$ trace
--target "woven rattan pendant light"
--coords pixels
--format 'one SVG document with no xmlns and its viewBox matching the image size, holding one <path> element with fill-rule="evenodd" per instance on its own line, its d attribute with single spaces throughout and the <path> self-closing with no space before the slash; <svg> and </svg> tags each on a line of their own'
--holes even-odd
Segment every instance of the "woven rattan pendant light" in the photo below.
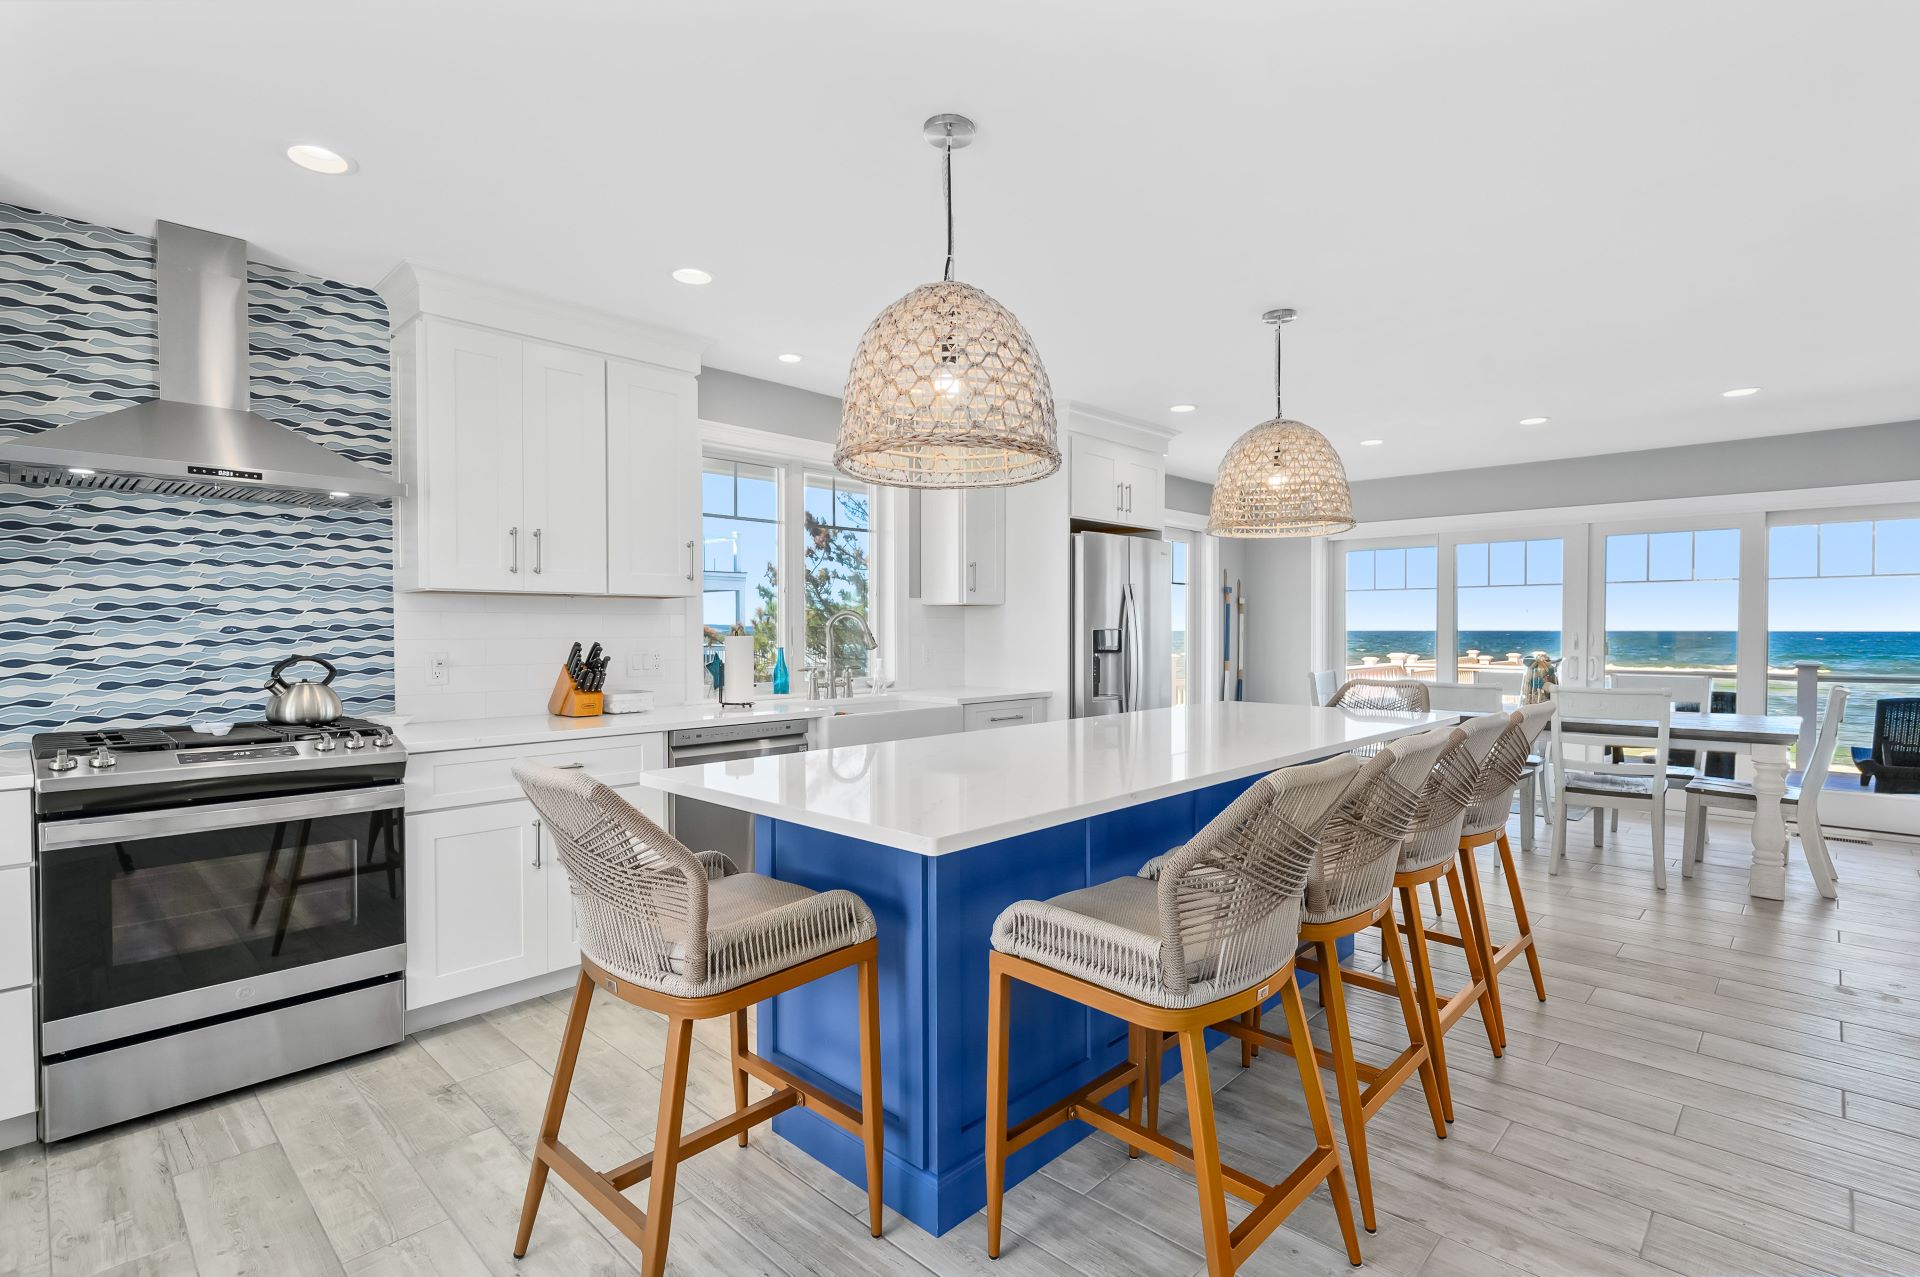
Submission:
<svg viewBox="0 0 1920 1277">
<path fill-rule="evenodd" d="M 1351 492 L 1342 461 L 1330 442 L 1310 425 L 1285 418 L 1282 403 L 1282 329 L 1297 313 L 1285 307 L 1262 316 L 1275 330 L 1275 418 L 1249 429 L 1234 442 L 1221 463 L 1213 490 L 1207 533 L 1218 537 L 1265 538 L 1327 535 L 1354 527 Z"/>
<path fill-rule="evenodd" d="M 972 122 L 958 115 L 935 115 L 924 124 L 926 140 L 942 151 L 948 251 L 942 281 L 920 286 L 883 310 L 866 331 L 853 358 L 843 394 L 843 414 L 834 455 L 835 467 L 851 477 L 884 485 L 915 488 L 958 488 L 1008 486 L 1045 478 L 1062 466 L 1049 379 L 1027 331 L 1011 313 L 982 291 L 953 279 L 952 152 L 969 144 L 976 130 Z"/>
</svg>

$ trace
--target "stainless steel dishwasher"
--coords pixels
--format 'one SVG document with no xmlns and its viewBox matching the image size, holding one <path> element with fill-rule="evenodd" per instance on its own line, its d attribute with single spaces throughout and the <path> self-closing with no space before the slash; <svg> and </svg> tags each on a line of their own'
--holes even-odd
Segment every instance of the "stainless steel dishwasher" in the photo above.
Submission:
<svg viewBox="0 0 1920 1277">
<path fill-rule="evenodd" d="M 725 723 L 669 731 L 667 743 L 668 765 L 674 767 L 743 760 L 804 751 L 807 747 L 807 720 L 794 719 Z M 752 870 L 754 863 L 753 814 L 698 799 L 669 795 L 670 832 L 692 850 L 721 850 L 741 869 Z"/>
</svg>

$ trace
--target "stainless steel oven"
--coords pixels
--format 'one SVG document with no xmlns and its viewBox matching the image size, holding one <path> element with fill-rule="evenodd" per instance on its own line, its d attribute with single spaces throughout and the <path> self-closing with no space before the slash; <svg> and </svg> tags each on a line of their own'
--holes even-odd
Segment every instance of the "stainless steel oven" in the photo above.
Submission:
<svg viewBox="0 0 1920 1277">
<path fill-rule="evenodd" d="M 36 824 L 42 1138 L 53 1140 L 398 1041 L 402 1036 L 405 945 L 404 751 L 388 739 L 397 759 L 376 760 L 362 745 L 352 767 L 288 774 L 314 755 L 308 743 L 171 757 L 172 765 L 194 778 L 224 774 L 218 797 L 157 806 L 157 782 L 139 783 L 133 757 L 123 784 L 66 793 Z M 264 792 L 234 798 L 229 791 L 250 787 Z M 312 788 L 323 772 L 333 787 Z M 277 768 L 246 768 L 270 758 Z"/>
</svg>

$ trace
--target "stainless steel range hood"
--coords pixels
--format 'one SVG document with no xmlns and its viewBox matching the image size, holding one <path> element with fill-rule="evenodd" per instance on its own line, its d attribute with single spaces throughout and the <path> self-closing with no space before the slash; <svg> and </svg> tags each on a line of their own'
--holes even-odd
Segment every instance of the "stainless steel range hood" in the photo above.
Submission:
<svg viewBox="0 0 1920 1277">
<path fill-rule="evenodd" d="M 244 241 L 162 220 L 155 243 L 159 398 L 0 444 L 0 479 L 36 486 L 103 489 L 176 496 L 342 508 L 372 506 L 405 495 L 405 486 L 248 410 L 247 252 Z"/>
</svg>

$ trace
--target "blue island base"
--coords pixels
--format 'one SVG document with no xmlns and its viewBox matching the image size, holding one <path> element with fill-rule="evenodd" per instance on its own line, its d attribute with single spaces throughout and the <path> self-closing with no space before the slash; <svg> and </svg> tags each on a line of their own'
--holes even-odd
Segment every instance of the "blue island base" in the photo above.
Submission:
<svg viewBox="0 0 1920 1277">
<path fill-rule="evenodd" d="M 985 1100 L 988 959 L 992 922 L 1015 899 L 1043 899 L 1137 871 L 1148 859 L 1186 841 L 1254 781 L 1247 778 L 939 856 L 927 856 L 764 817 L 756 819 L 756 871 L 818 890 L 848 888 L 869 903 L 878 924 L 882 1076 L 886 1146 L 885 1203 L 930 1233 L 943 1233 L 985 1206 Z M 1009 1113 L 1016 1123 L 1125 1060 L 1127 1032 L 1123 1021 L 1016 982 L 1012 1010 Z M 858 1106 L 859 1053 L 855 973 L 844 970 L 760 1005 L 757 1050 L 781 1066 Z M 865 1186 L 864 1153 L 858 1139 L 802 1109 L 775 1118 L 776 1132 L 856 1185 Z M 1012 1186 L 1093 1132 L 1077 1121 L 1051 1132 L 1008 1158 L 1007 1183 Z M 1178 1076 L 1178 1054 L 1167 1054 L 1166 1076 Z"/>
</svg>

